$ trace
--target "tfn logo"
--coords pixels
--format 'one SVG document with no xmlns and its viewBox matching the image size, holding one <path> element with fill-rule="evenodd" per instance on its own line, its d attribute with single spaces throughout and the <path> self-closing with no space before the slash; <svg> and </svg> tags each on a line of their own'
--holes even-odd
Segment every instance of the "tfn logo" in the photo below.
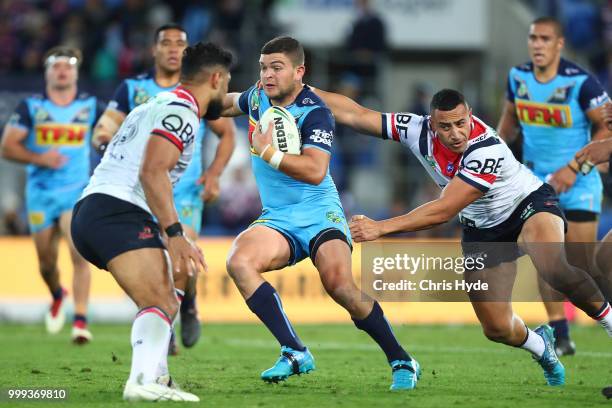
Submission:
<svg viewBox="0 0 612 408">
<path fill-rule="evenodd" d="M 517 115 L 520 121 L 529 125 L 559 127 L 571 127 L 572 123 L 572 119 L 569 105 L 542 104 L 524 101 L 518 101 L 516 107 Z"/>
</svg>

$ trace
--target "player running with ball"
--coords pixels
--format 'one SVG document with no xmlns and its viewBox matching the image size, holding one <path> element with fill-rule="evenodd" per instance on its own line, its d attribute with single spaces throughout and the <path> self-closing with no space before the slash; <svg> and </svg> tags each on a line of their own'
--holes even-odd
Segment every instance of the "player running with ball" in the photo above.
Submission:
<svg viewBox="0 0 612 408">
<path fill-rule="evenodd" d="M 281 345 L 281 355 L 275 365 L 261 374 L 262 380 L 274 382 L 284 380 L 291 375 L 309 372 L 315 368 L 313 356 L 297 335 L 284 312 L 278 293 L 262 276 L 263 272 L 285 268 L 309 257 L 319 272 L 322 283 L 328 294 L 348 311 L 357 328 L 366 331 L 382 348 L 392 369 L 392 390 L 415 388 L 419 370 L 418 363 L 408 355 L 397 340 L 378 303 L 370 300 L 363 301 L 364 296 L 353 281 L 351 263 L 351 238 L 337 190 L 329 173 L 330 152 L 333 139 L 334 121 L 327 107 L 302 81 L 305 70 L 303 49 L 299 42 L 289 37 L 279 37 L 268 42 L 261 50 L 260 65 L 261 90 L 254 86 L 244 93 L 227 94 L 224 116 L 249 115 L 249 133 L 252 149 L 252 164 L 264 208 L 261 217 L 235 239 L 227 261 L 228 271 L 249 307 L 267 327 Z M 271 146 L 272 125 L 264 135 L 258 130 L 257 121 L 272 104 L 285 107 L 297 121 L 302 140 L 302 150 L 300 155 L 282 153 Z"/>
</svg>

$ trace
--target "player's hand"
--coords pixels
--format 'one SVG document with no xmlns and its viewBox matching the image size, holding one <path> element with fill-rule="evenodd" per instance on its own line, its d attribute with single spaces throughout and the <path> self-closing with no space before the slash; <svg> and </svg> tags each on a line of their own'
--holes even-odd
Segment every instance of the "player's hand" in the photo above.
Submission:
<svg viewBox="0 0 612 408">
<path fill-rule="evenodd" d="M 380 227 L 378 222 L 371 219 L 363 215 L 356 215 L 351 218 L 349 225 L 350 231 L 353 239 L 357 242 L 371 241 L 377 239 L 382 235 Z"/>
<path fill-rule="evenodd" d="M 262 152 L 266 145 L 272 145 L 272 133 L 274 126 L 272 121 L 270 121 L 267 126 L 266 132 L 262 134 L 261 123 L 257 124 L 252 136 L 252 141 L 253 147 L 258 155 Z"/>
<path fill-rule="evenodd" d="M 51 149 L 39 155 L 38 160 L 38 165 L 43 167 L 47 167 L 53 169 L 58 169 L 64 166 L 68 159 L 67 157 L 61 154 L 55 149 Z"/>
<path fill-rule="evenodd" d="M 563 193 L 571 189 L 575 182 L 578 175 L 572 171 L 569 167 L 565 166 L 551 175 L 551 176 L 547 181 L 555 190 L 559 194 Z"/>
<path fill-rule="evenodd" d="M 579 165 L 580 168 L 584 164 L 590 162 L 590 166 L 596 165 L 607 161 L 612 153 L 612 140 L 606 139 L 603 140 L 595 141 L 588 144 L 576 153 L 575 158 Z"/>
<path fill-rule="evenodd" d="M 202 250 L 198 247 L 187 237 L 183 235 L 168 238 L 167 242 L 168 250 L 172 262 L 173 272 L 174 276 L 186 274 L 189 276 L 195 276 L 201 268 L 205 271 L 207 271 L 207 267 Z"/>
<path fill-rule="evenodd" d="M 220 192 L 219 181 L 219 175 L 213 172 L 207 170 L 202 175 L 195 183 L 199 185 L 204 185 L 204 189 L 201 195 L 202 200 L 207 203 L 214 201 L 218 198 Z"/>
</svg>

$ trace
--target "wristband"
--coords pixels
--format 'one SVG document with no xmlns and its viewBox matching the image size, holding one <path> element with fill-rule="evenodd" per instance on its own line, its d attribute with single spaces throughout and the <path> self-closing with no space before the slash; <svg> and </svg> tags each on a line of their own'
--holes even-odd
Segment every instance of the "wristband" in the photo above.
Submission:
<svg viewBox="0 0 612 408">
<path fill-rule="evenodd" d="M 182 226 L 180 222 L 176 222 L 165 229 L 166 235 L 170 238 L 174 237 L 183 236 L 183 230 Z"/>
<path fill-rule="evenodd" d="M 98 153 L 102 156 L 103 156 L 108 147 L 109 143 L 110 142 L 103 142 L 96 149 Z"/>
<path fill-rule="evenodd" d="M 580 167 L 580 171 L 583 175 L 587 175 L 591 171 L 595 164 L 589 160 L 585 160 Z"/>
<path fill-rule="evenodd" d="M 570 165 L 572 164 L 567 164 L 567 166 L 574 174 L 578 174 L 578 170 L 576 169 L 572 166 Z"/>
<path fill-rule="evenodd" d="M 271 144 L 267 144 L 263 149 L 259 155 L 259 157 L 263 159 L 263 157 L 265 153 L 271 146 Z"/>
<path fill-rule="evenodd" d="M 284 157 L 284 153 L 280 151 L 276 151 L 272 156 L 268 162 L 274 169 L 278 170 L 282 160 Z"/>
</svg>

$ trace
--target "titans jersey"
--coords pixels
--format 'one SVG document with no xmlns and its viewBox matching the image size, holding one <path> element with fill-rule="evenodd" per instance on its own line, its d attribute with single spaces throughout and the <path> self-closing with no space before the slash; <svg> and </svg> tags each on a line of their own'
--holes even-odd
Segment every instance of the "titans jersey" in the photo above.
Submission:
<svg viewBox="0 0 612 408">
<path fill-rule="evenodd" d="M 430 126 L 430 117 L 406 113 L 384 113 L 382 116 L 383 138 L 399 142 L 407 146 L 423 166 L 434 181 L 443 189 L 456 176 L 485 194 L 470 204 L 460 212 L 460 220 L 464 225 L 479 228 L 489 228 L 500 224 L 511 216 L 513 212 L 528 195 L 542 186 L 542 182 L 522 164 L 517 161 L 508 147 L 497 135 L 494 130 L 477 118 L 473 117 L 470 134 L 466 150 L 461 154 L 454 153 L 444 146 Z"/>
<path fill-rule="evenodd" d="M 119 111 L 127 115 L 130 112 L 136 107 L 146 102 L 150 98 L 164 91 L 171 91 L 176 88 L 176 85 L 166 88 L 159 86 L 155 80 L 154 72 L 150 72 L 131 78 L 125 79 L 117 89 L 112 99 L 109 103 L 108 108 Z M 202 172 L 202 141 L 206 133 L 206 125 L 204 119 L 202 121 L 198 135 L 195 140 L 193 156 L 189 166 L 185 171 L 180 180 L 174 188 L 175 195 L 197 188 L 196 183 Z"/>
<path fill-rule="evenodd" d="M 523 149 L 523 162 L 540 177 L 553 173 L 571 161 L 577 151 L 590 142 L 591 132 L 591 124 L 585 113 L 602 105 L 609 100 L 608 95 L 594 77 L 572 62 L 561 59 L 557 75 L 547 83 L 541 83 L 535 78 L 532 62 L 514 67 L 509 72 L 507 88 L 507 100 L 515 105 L 517 116 L 521 126 L 524 140 Z M 591 173 L 592 183 L 597 183 L 601 190 L 601 182 L 596 171 Z"/>
<path fill-rule="evenodd" d="M 318 185 L 309 184 L 295 179 L 272 167 L 251 150 L 252 166 L 260 194 L 264 210 L 280 209 L 299 204 L 308 206 L 314 203 L 329 201 L 339 203 L 338 192 L 328 170 L 322 182 Z M 322 100 L 311 91 L 308 87 L 304 87 L 293 103 L 284 107 L 294 116 L 301 137 L 302 149 L 316 148 L 331 154 L 334 128 L 334 123 L 331 113 Z M 242 112 L 249 115 L 249 139 L 252 144 L 252 134 L 260 117 L 271 105 L 270 101 L 263 90 L 252 87 L 240 95 L 238 106 Z"/>
<path fill-rule="evenodd" d="M 51 149 L 56 149 L 59 153 L 67 158 L 67 162 L 60 169 L 53 169 L 32 164 L 27 165 L 27 184 L 38 188 L 48 190 L 71 187 L 83 187 L 88 182 L 90 171 L 90 148 L 91 134 L 93 127 L 103 110 L 102 104 L 98 102 L 97 98 L 86 94 L 82 94 L 69 104 L 64 106 L 56 105 L 44 95 L 39 95 L 26 98 L 18 106 L 9 120 L 7 126 L 25 129 L 28 133 L 23 146 L 35 153 L 41 154 Z"/>
</svg>

